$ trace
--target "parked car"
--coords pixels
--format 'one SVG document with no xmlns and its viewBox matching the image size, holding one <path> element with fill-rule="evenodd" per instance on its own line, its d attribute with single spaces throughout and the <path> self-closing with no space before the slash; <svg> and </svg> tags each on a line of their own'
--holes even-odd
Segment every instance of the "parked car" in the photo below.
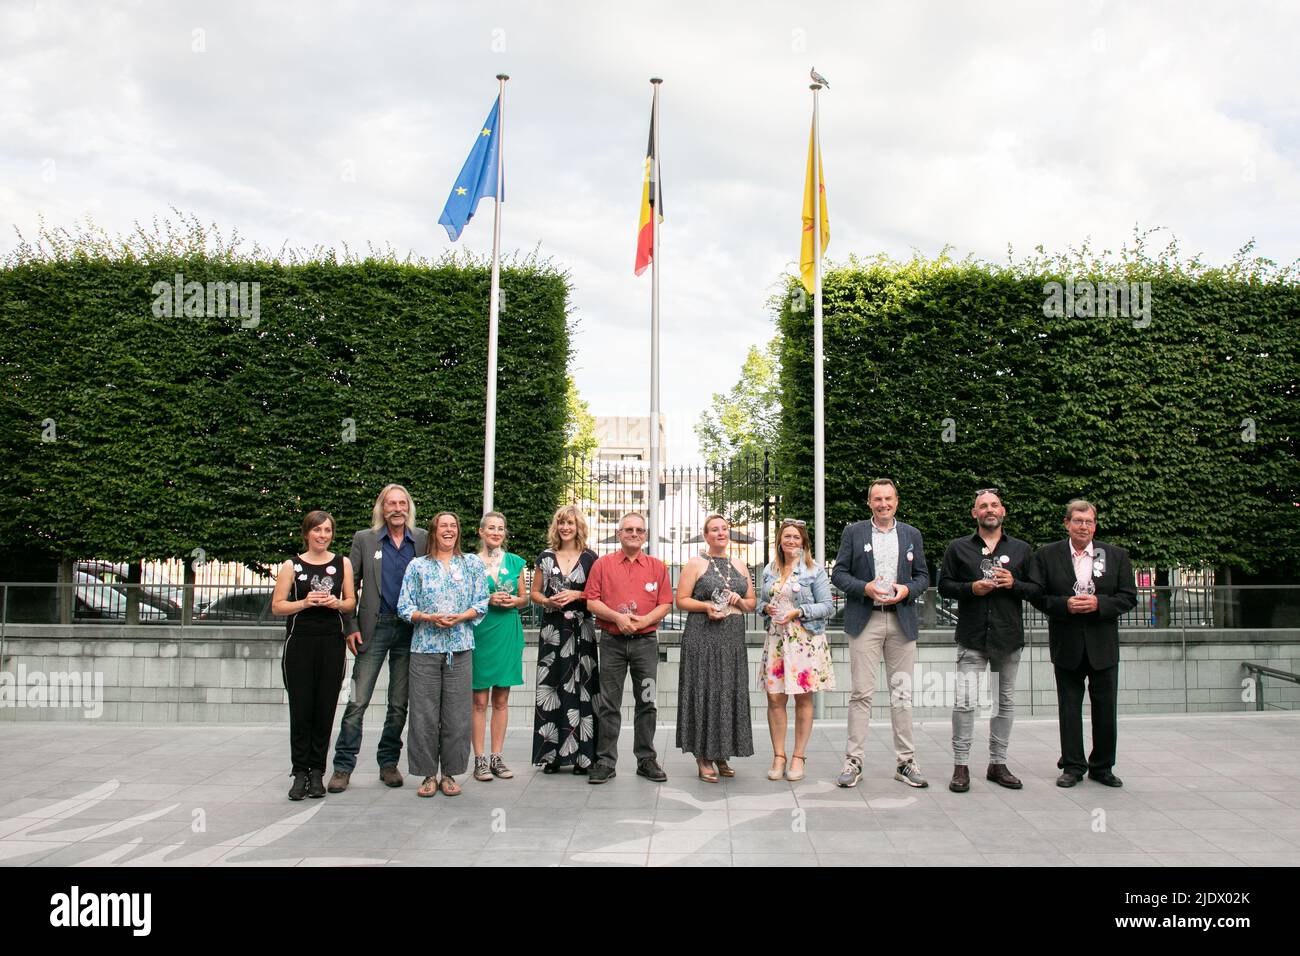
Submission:
<svg viewBox="0 0 1300 956">
<path fill-rule="evenodd" d="M 82 572 L 74 572 L 74 620 L 107 620 L 126 621 L 127 598 L 124 590 L 105 582 L 96 576 Z M 165 610 L 146 601 L 142 596 L 139 606 L 139 619 L 141 623 L 165 621 L 168 616 Z"/>
<path fill-rule="evenodd" d="M 142 610 L 146 604 L 162 611 L 167 620 L 179 620 L 181 616 L 181 603 L 184 590 L 178 586 L 157 582 L 144 581 L 139 587 Z M 77 561 L 73 569 L 79 573 L 85 574 L 113 587 L 125 596 L 129 588 L 128 582 L 129 568 L 128 564 L 94 560 Z"/>
<path fill-rule="evenodd" d="M 199 611 L 197 618 L 200 622 L 217 623 L 258 624 L 273 624 L 277 620 L 271 613 L 272 588 L 240 588 L 227 591 Z"/>
</svg>

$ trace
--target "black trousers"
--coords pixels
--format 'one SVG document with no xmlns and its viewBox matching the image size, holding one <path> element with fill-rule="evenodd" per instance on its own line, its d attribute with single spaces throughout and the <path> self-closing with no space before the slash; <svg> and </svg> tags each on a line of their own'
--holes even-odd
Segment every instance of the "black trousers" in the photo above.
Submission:
<svg viewBox="0 0 1300 956">
<path fill-rule="evenodd" d="M 1075 670 L 1055 666 L 1061 751 L 1060 768 L 1081 775 L 1089 771 L 1111 771 L 1116 760 L 1118 665 L 1100 669 L 1093 669 L 1085 651 L 1081 662 Z M 1085 761 L 1082 711 L 1085 681 L 1091 706 L 1092 736 L 1092 750 Z"/>
<path fill-rule="evenodd" d="M 282 674 L 289 699 L 290 717 L 290 737 L 293 773 L 326 769 L 329 740 L 345 671 L 346 647 L 342 634 L 336 633 L 329 635 L 294 634 L 286 642 L 282 657 Z"/>
</svg>

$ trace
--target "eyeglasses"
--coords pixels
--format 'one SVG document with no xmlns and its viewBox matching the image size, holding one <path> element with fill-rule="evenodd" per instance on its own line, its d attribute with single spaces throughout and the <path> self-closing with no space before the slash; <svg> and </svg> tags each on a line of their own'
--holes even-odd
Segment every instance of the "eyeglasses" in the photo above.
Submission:
<svg viewBox="0 0 1300 956">
<path fill-rule="evenodd" d="M 646 533 L 645 528 L 621 528 L 621 533 L 636 535 L 641 535 Z"/>
<path fill-rule="evenodd" d="M 996 487 L 980 488 L 975 492 L 975 496 L 978 497 L 988 493 L 1000 495 L 1000 490 Z"/>
<path fill-rule="evenodd" d="M 1069 520 L 1069 523 L 1073 525 L 1084 526 L 1096 526 L 1096 520 L 1092 518 L 1082 518 L 1074 517 Z"/>
<path fill-rule="evenodd" d="M 807 526 L 807 522 L 800 519 L 786 518 L 781 521 L 781 527 L 792 526 L 803 528 Z"/>
</svg>

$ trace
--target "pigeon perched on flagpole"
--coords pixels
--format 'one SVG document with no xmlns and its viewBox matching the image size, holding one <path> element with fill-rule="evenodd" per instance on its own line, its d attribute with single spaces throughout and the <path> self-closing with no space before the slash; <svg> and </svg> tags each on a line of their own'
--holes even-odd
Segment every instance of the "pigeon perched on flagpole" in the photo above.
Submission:
<svg viewBox="0 0 1300 956">
<path fill-rule="evenodd" d="M 820 84 L 829 89 L 829 82 L 815 70 L 815 67 L 810 69 L 810 78 L 816 83 Z"/>
</svg>

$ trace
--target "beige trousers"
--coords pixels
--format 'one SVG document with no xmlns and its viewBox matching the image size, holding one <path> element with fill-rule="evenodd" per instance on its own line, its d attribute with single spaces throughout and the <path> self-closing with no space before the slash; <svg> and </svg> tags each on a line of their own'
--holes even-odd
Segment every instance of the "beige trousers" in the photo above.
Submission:
<svg viewBox="0 0 1300 956">
<path fill-rule="evenodd" d="M 899 764 L 905 763 L 914 757 L 912 714 L 912 689 L 916 642 L 907 640 L 896 614 L 875 610 L 861 633 L 849 638 L 852 689 L 849 700 L 847 757 L 863 761 L 863 746 L 869 730 L 872 697 L 877 683 L 879 667 L 883 653 L 890 696 L 890 710 L 894 747 Z"/>
</svg>

